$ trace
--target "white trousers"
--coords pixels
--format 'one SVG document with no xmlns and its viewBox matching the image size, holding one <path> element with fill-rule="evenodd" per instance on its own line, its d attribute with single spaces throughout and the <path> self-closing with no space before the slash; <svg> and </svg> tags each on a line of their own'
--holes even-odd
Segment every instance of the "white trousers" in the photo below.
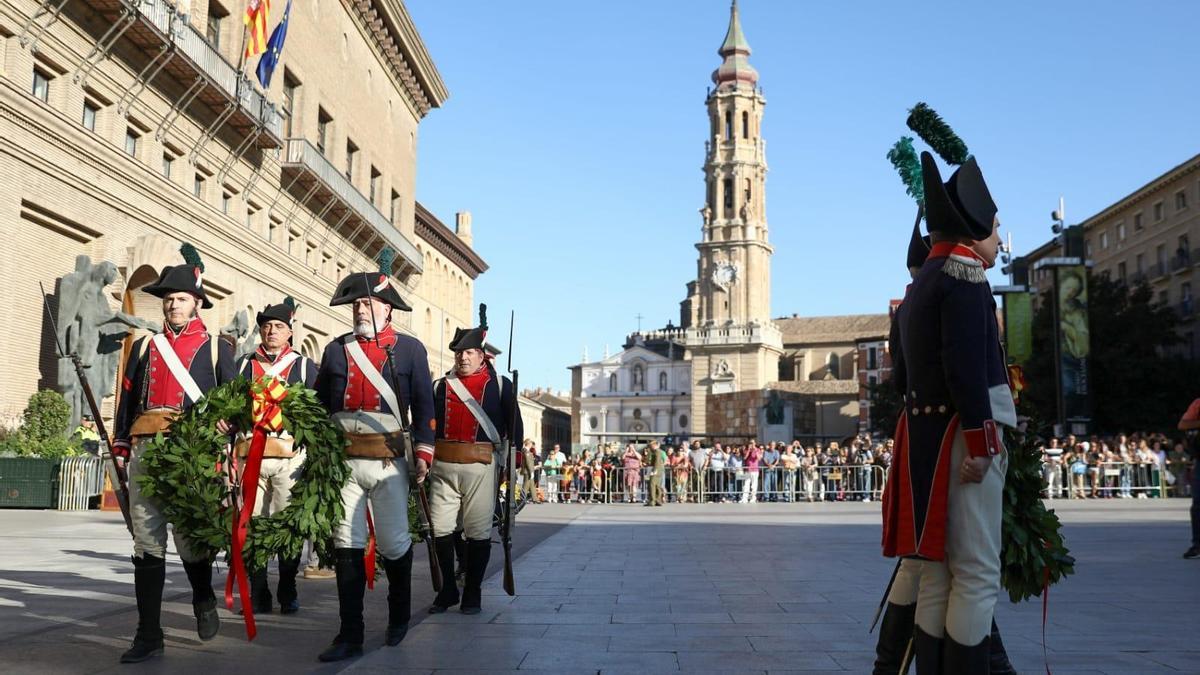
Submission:
<svg viewBox="0 0 1200 675">
<path fill-rule="evenodd" d="M 407 468 L 402 458 L 388 459 L 347 458 L 351 474 L 341 493 L 345 515 L 334 531 L 335 548 L 365 548 L 368 540 L 367 510 L 369 505 L 378 549 L 385 558 L 394 559 L 402 557 L 411 547 L 408 513 L 409 481 Z"/>
<path fill-rule="evenodd" d="M 452 534 L 460 523 L 467 540 L 490 540 L 495 499 L 495 483 L 496 473 L 494 465 L 481 463 L 463 464 L 435 461 L 429 475 L 432 488 L 430 498 L 430 508 L 435 538 Z"/>
<path fill-rule="evenodd" d="M 956 435 L 951 452 L 945 555 L 945 562 L 923 561 L 920 565 L 919 587 L 915 620 L 924 632 L 933 637 L 948 635 L 957 643 L 968 646 L 975 645 L 989 634 L 1000 585 L 1000 557 L 1004 478 L 1008 460 L 1006 451 L 994 457 L 982 483 L 962 483 L 959 477 L 961 465 L 968 453 L 961 429 Z"/>
<path fill-rule="evenodd" d="M 306 454 L 302 451 L 290 458 L 264 458 L 261 464 L 258 482 L 258 486 L 253 517 L 270 516 L 285 509 L 289 503 L 292 489 L 300 477 Z M 244 472 L 244 458 L 242 468 Z"/>
<path fill-rule="evenodd" d="M 137 478 L 145 473 L 141 458 L 145 446 L 152 437 L 135 437 L 132 442 L 131 457 L 128 469 L 128 484 L 130 510 L 134 539 L 134 556 L 141 557 L 148 555 L 164 558 L 166 553 L 168 524 L 167 519 L 156 502 L 141 494 Z M 188 544 L 185 536 L 177 530 L 173 530 L 173 537 L 178 554 L 184 562 L 199 562 L 204 558 L 194 552 Z"/>
<path fill-rule="evenodd" d="M 926 562 L 918 559 L 906 558 L 900 560 L 900 566 L 893 583 L 887 599 L 889 603 L 900 605 L 911 605 L 917 602 L 922 566 Z"/>
</svg>

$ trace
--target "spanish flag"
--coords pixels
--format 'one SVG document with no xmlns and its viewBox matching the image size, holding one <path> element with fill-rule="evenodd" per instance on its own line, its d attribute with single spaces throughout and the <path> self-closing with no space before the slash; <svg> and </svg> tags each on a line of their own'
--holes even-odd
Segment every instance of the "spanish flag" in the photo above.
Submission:
<svg viewBox="0 0 1200 675">
<path fill-rule="evenodd" d="M 267 50 L 267 29 L 269 18 L 270 0 L 249 0 L 244 17 L 244 22 L 248 30 L 248 34 L 245 52 L 245 58 L 249 58 L 262 53 Z"/>
</svg>

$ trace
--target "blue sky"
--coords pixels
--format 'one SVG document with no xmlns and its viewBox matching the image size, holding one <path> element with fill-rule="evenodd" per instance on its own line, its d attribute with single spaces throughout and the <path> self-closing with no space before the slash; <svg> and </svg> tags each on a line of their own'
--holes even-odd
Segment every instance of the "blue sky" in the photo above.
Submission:
<svg viewBox="0 0 1200 675">
<path fill-rule="evenodd" d="M 1069 222 L 1079 222 L 1199 151 L 1200 2 L 924 2 L 809 2 L 742 0 L 739 13 L 767 101 L 763 124 L 768 159 L 767 212 L 773 246 L 773 316 L 884 312 L 906 283 L 903 258 L 915 209 L 884 155 L 902 133 L 907 109 L 922 99 L 942 113 L 980 161 L 1018 254 L 1049 239 L 1049 214 L 1063 194 Z M 579 362 L 585 344 L 594 360 L 610 345 L 614 353 L 642 314 L 647 329 L 677 320 L 687 281 L 694 279 L 704 184 L 701 170 L 707 123 L 704 101 L 729 17 L 727 0 L 608 0 L 604 2 L 411 0 L 407 5 L 452 95 L 420 124 L 417 198 L 449 224 L 458 209 L 473 212 L 475 247 L 492 267 L 476 284 L 476 300 L 489 304 L 495 342 L 505 344 L 509 309 L 517 310 L 515 358 L 525 386 L 569 387 L 568 365 Z"/>
</svg>

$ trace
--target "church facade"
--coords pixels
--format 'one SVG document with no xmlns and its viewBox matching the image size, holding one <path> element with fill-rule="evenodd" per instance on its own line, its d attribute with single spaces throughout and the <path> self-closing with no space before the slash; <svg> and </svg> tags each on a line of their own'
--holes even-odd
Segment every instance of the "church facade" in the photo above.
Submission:
<svg viewBox="0 0 1200 675">
<path fill-rule="evenodd" d="M 768 168 L 762 129 L 765 101 L 734 2 L 726 35 L 719 51 L 722 61 L 712 75 L 713 84 L 706 101 L 709 126 L 704 165 L 705 194 L 695 276 L 680 306 L 680 325 L 629 335 L 621 353 L 572 365 L 572 442 L 583 445 L 672 436 L 734 440 L 754 437 L 767 441 L 766 404 L 779 398 L 788 411 L 786 425 L 773 418 L 776 436 L 838 438 L 856 433 L 868 424 L 861 409 L 867 378 L 859 378 L 859 354 L 886 347 L 888 314 L 779 319 L 771 318 L 771 255 L 765 188 Z M 833 330 L 791 330 L 802 322 L 815 323 Z"/>
</svg>

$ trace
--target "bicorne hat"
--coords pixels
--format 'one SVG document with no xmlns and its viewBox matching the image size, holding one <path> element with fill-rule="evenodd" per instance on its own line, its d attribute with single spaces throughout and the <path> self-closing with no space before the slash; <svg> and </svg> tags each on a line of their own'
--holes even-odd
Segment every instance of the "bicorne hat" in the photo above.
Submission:
<svg viewBox="0 0 1200 675">
<path fill-rule="evenodd" d="M 484 349 L 487 330 L 486 305 L 481 303 L 479 307 L 480 325 L 476 327 L 467 329 L 463 328 L 456 328 L 454 336 L 448 346 L 449 350 L 456 352 L 464 351 L 468 349 Z"/>
<path fill-rule="evenodd" d="M 161 272 L 159 278 L 152 284 L 145 286 L 142 290 L 150 294 L 161 298 L 172 293 L 181 292 L 189 293 L 197 297 L 200 302 L 201 308 L 206 309 L 214 306 L 204 293 L 203 280 L 203 274 L 205 267 L 197 250 L 189 243 L 182 243 L 180 252 L 186 264 L 164 267 Z"/>
<path fill-rule="evenodd" d="M 412 311 L 412 307 L 402 299 L 389 275 L 383 272 L 356 272 L 350 274 L 341 281 L 335 290 L 329 306 L 337 306 L 351 304 L 359 299 L 371 297 L 391 305 L 394 309 L 402 311 Z"/>
<path fill-rule="evenodd" d="M 287 296 L 282 303 L 265 307 L 262 311 L 258 312 L 256 319 L 256 323 L 260 327 L 267 322 L 273 320 L 277 320 L 286 324 L 290 327 L 292 326 L 295 314 L 299 306 L 291 296 Z"/>
<path fill-rule="evenodd" d="M 988 238 L 992 234 L 997 209 L 977 162 L 973 157 L 969 158 L 943 183 L 936 162 L 930 152 L 921 152 L 921 160 L 925 199 L 925 217 L 929 231 L 957 237 L 964 237 L 978 241 Z"/>
</svg>

